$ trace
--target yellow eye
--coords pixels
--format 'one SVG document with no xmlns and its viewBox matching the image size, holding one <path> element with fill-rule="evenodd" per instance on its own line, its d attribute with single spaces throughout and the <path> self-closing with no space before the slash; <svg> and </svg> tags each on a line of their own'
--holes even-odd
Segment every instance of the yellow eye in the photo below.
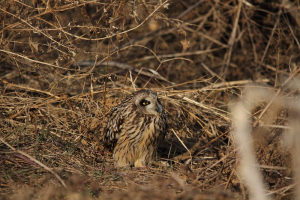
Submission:
<svg viewBox="0 0 300 200">
<path fill-rule="evenodd" d="M 146 100 L 142 100 L 140 104 L 143 106 L 149 105 L 150 103 L 150 102 Z"/>
</svg>

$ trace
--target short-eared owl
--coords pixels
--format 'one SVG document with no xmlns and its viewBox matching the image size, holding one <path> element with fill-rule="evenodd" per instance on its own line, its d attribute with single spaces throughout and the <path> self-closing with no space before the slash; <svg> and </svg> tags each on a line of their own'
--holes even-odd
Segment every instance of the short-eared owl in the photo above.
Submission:
<svg viewBox="0 0 300 200">
<path fill-rule="evenodd" d="M 159 142 L 163 141 L 167 130 L 167 125 L 165 111 L 158 98 L 156 93 L 150 90 L 140 90 L 129 95 L 118 105 L 111 109 L 108 115 L 108 121 L 103 132 L 104 136 L 104 140 L 107 146 L 113 149 L 113 158 L 115 166 L 120 167 L 132 165 L 136 167 L 144 167 L 148 162 L 152 160 L 156 152 L 157 148 Z"/>
</svg>

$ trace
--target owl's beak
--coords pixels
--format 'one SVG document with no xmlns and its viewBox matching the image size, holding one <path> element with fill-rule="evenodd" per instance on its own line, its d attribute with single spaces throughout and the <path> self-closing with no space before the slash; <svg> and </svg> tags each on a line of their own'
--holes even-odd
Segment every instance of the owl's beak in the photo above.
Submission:
<svg viewBox="0 0 300 200">
<path fill-rule="evenodd" d="M 163 111 L 163 106 L 160 104 L 156 104 L 156 109 L 155 109 L 158 113 L 162 113 Z"/>
</svg>

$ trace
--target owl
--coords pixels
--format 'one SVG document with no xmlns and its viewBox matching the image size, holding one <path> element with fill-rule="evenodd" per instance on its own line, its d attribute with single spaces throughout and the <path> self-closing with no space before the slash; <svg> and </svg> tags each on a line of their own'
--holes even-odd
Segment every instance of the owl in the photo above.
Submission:
<svg viewBox="0 0 300 200">
<path fill-rule="evenodd" d="M 133 93 L 128 96 L 118 105 L 112 108 L 108 114 L 108 120 L 103 132 L 105 146 L 113 150 L 113 159 L 116 167 L 132 166 L 139 167 L 145 167 L 154 157 L 159 143 L 164 140 L 167 129 L 167 122 L 164 109 L 159 100 L 156 93 L 150 90 L 141 90 Z"/>
</svg>

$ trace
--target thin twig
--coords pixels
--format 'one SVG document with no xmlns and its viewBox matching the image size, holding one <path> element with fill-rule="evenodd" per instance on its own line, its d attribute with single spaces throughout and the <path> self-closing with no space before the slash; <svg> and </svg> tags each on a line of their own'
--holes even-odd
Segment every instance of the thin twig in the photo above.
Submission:
<svg viewBox="0 0 300 200">
<path fill-rule="evenodd" d="M 39 165 L 54 175 L 61 183 L 65 188 L 67 188 L 64 182 L 57 173 L 56 173 L 51 169 L 42 163 L 26 153 L 16 149 L 10 145 L 1 138 L 0 139 L 1 141 L 15 152 L 25 156 Z"/>
<path fill-rule="evenodd" d="M 4 52 L 5 53 L 20 57 L 31 62 L 37 63 L 39 64 L 46 65 L 48 66 L 57 68 L 66 70 L 75 71 L 71 69 L 66 69 L 62 67 L 56 66 L 58 65 L 54 65 L 44 62 L 43 62 L 36 60 L 31 59 L 26 56 L 19 54 L 4 50 L 5 49 L 0 49 L 0 51 Z"/>
<path fill-rule="evenodd" d="M 108 53 L 106 65 L 105 72 L 105 76 L 104 91 L 104 99 L 103 103 L 105 106 L 106 102 L 106 96 L 107 90 L 106 92 L 107 86 L 107 81 L 108 77 L 107 74 L 108 66 L 110 55 L 110 49 L 108 44 Z M 96 65 L 96 61 L 95 64 L 93 67 L 93 69 Z"/>
<path fill-rule="evenodd" d="M 4 82 L 3 83 L 13 87 L 15 87 L 29 91 L 31 91 L 41 93 L 46 94 L 50 96 L 52 96 L 56 98 L 61 98 L 59 97 L 58 97 L 55 95 L 49 92 L 44 91 L 37 89 L 32 88 L 18 85 L 10 83 L 4 80 L 0 79 L 0 82 Z"/>
<path fill-rule="evenodd" d="M 177 138 L 187 151 L 190 155 L 191 160 L 192 159 L 192 155 L 190 151 L 186 146 L 184 143 L 179 137 L 173 129 L 172 130 L 172 131 Z"/>
<path fill-rule="evenodd" d="M 237 30 L 239 20 L 240 16 L 240 14 L 242 6 L 242 0 L 239 0 L 238 2 L 237 12 L 234 23 L 233 28 L 231 34 L 231 36 L 228 42 L 229 50 L 225 56 L 226 57 L 224 73 L 224 78 L 226 78 L 226 76 L 228 68 L 231 58 L 233 47 L 235 41 Z"/>
</svg>

